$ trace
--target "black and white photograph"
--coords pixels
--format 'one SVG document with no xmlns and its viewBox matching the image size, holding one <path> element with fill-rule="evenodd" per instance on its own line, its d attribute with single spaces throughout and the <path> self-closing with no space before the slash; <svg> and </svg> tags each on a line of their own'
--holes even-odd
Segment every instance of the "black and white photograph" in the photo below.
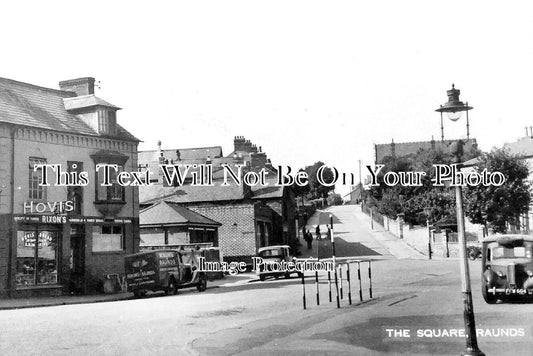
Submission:
<svg viewBox="0 0 533 356">
<path fill-rule="evenodd" d="M 525 1 L 332 1 L 304 0 L 105 1 L 4 1 L 0 5 L 0 62 L 0 355 L 343 355 L 533 355 L 533 112 L 533 5 Z"/>
</svg>

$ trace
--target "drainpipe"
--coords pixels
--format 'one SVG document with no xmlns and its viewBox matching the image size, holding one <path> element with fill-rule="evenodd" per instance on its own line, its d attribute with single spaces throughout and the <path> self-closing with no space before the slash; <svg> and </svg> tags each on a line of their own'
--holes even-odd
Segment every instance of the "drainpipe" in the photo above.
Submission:
<svg viewBox="0 0 533 356">
<path fill-rule="evenodd" d="M 15 181 L 14 177 L 15 171 L 15 134 L 16 128 L 11 126 L 10 132 L 11 144 L 10 181 L 10 218 L 8 234 L 8 248 L 7 281 L 6 286 L 8 296 L 11 297 L 12 295 L 12 274 L 13 266 L 12 262 L 13 252 L 14 218 L 15 202 Z"/>
</svg>

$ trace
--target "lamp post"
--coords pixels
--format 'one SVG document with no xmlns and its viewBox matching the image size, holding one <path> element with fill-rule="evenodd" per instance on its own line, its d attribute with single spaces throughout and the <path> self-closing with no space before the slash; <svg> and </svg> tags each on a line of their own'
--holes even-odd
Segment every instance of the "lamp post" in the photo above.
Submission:
<svg viewBox="0 0 533 356">
<path fill-rule="evenodd" d="M 339 291 L 337 273 L 336 259 L 335 244 L 334 232 L 333 225 L 333 215 L 331 214 L 329 215 L 330 221 L 330 234 L 332 249 L 332 258 L 334 270 L 335 285 L 336 291 L 336 296 L 337 308 L 340 308 Z"/>
<path fill-rule="evenodd" d="M 464 311 L 463 312 L 465 328 L 466 348 L 461 355 L 469 355 L 484 356 L 485 354 L 478 348 L 477 341 L 474 312 L 471 289 L 469 268 L 466 251 L 465 224 L 463 206 L 462 189 L 461 185 L 455 185 L 456 205 L 456 209 L 458 232 L 458 237 L 460 256 L 460 268 Z M 442 139 L 444 141 L 442 119 L 442 113 L 446 112 L 451 121 L 457 121 L 460 117 L 461 112 L 466 111 L 467 115 L 467 140 L 469 136 L 468 111 L 472 109 L 467 103 L 463 104 L 459 99 L 460 91 L 454 88 L 452 83 L 452 89 L 447 91 L 448 98 L 448 102 L 441 106 L 436 111 L 441 113 L 441 125 Z M 454 156 L 454 163 L 458 165 L 458 169 L 460 172 L 464 143 L 461 139 L 451 144 L 451 152 Z"/>
<path fill-rule="evenodd" d="M 428 258 L 431 259 L 432 259 L 431 239 L 431 238 L 430 219 L 431 209 L 428 207 L 427 206 L 424 210 L 424 212 L 426 216 L 426 222 L 428 237 Z"/>
</svg>

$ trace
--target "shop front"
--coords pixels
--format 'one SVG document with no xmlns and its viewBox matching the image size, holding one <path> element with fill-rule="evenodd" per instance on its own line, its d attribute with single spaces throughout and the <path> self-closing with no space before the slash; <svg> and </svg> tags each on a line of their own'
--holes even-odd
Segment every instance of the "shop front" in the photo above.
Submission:
<svg viewBox="0 0 533 356">
<path fill-rule="evenodd" d="M 61 282 L 62 250 L 64 243 L 64 233 L 67 217 L 58 215 L 20 215 L 14 217 L 13 231 L 15 244 L 12 254 L 12 265 L 11 272 L 14 277 L 11 296 L 44 295 L 58 295 L 63 293 L 63 287 Z"/>
<path fill-rule="evenodd" d="M 48 296 L 96 292 L 100 292 L 107 275 L 123 273 L 123 255 L 133 252 L 133 241 L 125 237 L 133 235 L 132 219 L 122 218 L 108 220 L 98 217 L 84 217 L 70 218 L 66 215 L 15 215 L 13 219 L 13 228 L 11 262 L 9 268 L 11 275 L 10 289 L 7 294 L 13 297 Z"/>
</svg>

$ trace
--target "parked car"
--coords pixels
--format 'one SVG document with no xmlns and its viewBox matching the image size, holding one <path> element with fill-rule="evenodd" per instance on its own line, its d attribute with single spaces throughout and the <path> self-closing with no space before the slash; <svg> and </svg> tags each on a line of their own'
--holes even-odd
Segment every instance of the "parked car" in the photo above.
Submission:
<svg viewBox="0 0 533 356">
<path fill-rule="evenodd" d="M 527 297 L 533 300 L 533 236 L 523 235 L 505 235 L 501 236 L 487 238 L 483 241 L 482 262 L 482 296 L 488 304 L 494 303 L 498 300 L 508 299 L 512 297 Z"/>
<path fill-rule="evenodd" d="M 204 272 L 198 271 L 198 267 L 195 262 L 196 258 L 190 258 L 190 254 L 195 252 L 183 252 L 175 250 L 152 250 L 125 256 L 124 260 L 126 277 L 127 288 L 128 292 L 133 292 L 136 297 L 142 296 L 148 291 L 163 291 L 167 294 L 177 294 L 178 289 L 191 287 L 195 287 L 201 292 L 205 291 L 207 284 L 207 278 Z M 188 263 L 184 263 L 184 256 L 188 257 Z"/>
<path fill-rule="evenodd" d="M 263 265 L 259 265 L 255 270 L 261 281 L 264 281 L 266 277 L 271 276 L 276 278 L 283 276 L 288 279 L 292 273 L 296 273 L 300 276 L 302 274 L 297 271 L 277 270 L 271 266 L 274 265 L 281 265 L 284 263 L 295 262 L 296 259 L 291 255 L 289 245 L 275 245 L 273 246 L 264 247 L 258 249 L 257 256 L 263 260 Z"/>
</svg>

